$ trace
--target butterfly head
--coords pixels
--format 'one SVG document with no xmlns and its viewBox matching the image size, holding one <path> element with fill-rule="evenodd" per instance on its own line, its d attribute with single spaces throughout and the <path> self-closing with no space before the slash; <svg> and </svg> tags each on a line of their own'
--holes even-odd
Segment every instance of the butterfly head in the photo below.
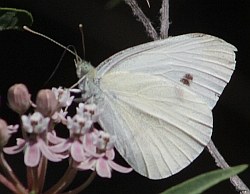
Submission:
<svg viewBox="0 0 250 194">
<path fill-rule="evenodd" d="M 90 72 L 93 72 L 91 71 L 95 69 L 94 68 L 91 64 L 91 63 L 81 59 L 82 58 L 77 57 L 76 61 L 75 59 L 76 72 L 78 78 L 81 78 L 85 75 Z"/>
</svg>

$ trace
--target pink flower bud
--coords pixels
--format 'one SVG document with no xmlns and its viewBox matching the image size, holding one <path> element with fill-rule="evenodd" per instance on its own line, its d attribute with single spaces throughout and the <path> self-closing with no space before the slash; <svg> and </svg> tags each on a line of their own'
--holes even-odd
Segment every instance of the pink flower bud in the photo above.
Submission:
<svg viewBox="0 0 250 194">
<path fill-rule="evenodd" d="M 39 91 L 36 99 L 36 111 L 40 112 L 43 116 L 48 117 L 52 116 L 55 112 L 57 109 L 58 102 L 57 101 L 55 95 L 51 90 L 47 89 L 44 89 Z"/>
<path fill-rule="evenodd" d="M 4 147 L 7 143 L 9 139 L 13 133 L 17 132 L 17 130 L 19 126 L 17 125 L 13 126 L 13 125 L 8 126 L 5 120 L 1 119 L 0 120 L 0 148 Z"/>
<path fill-rule="evenodd" d="M 2 119 L 0 119 L 0 147 L 2 147 L 6 145 L 10 137 L 9 133 L 8 132 L 8 127 L 6 121 Z"/>
<path fill-rule="evenodd" d="M 30 101 L 31 96 L 28 91 L 27 87 L 23 84 L 16 84 L 12 86 L 11 86 L 8 91 L 8 100 L 10 108 L 19 114 L 24 114 L 29 108 L 31 104 Z"/>
</svg>

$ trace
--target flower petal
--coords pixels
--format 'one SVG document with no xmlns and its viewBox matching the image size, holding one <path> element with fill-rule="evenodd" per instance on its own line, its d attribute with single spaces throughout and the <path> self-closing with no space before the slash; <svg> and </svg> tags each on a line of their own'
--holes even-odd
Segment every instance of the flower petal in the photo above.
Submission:
<svg viewBox="0 0 250 194">
<path fill-rule="evenodd" d="M 106 154 L 105 152 L 106 157 L 110 160 L 113 160 L 115 158 L 115 154 L 114 149 L 109 149 L 111 150 L 106 150 Z"/>
<path fill-rule="evenodd" d="M 132 171 L 133 169 L 129 167 L 124 167 L 118 164 L 111 160 L 109 160 L 108 163 L 111 168 L 119 172 L 124 173 L 128 173 Z"/>
<path fill-rule="evenodd" d="M 112 135 L 113 136 L 110 136 L 109 142 L 107 144 L 106 149 L 108 150 L 114 148 L 114 145 L 116 140 L 116 136 Z"/>
<path fill-rule="evenodd" d="M 83 138 L 82 142 L 83 140 L 84 149 L 91 154 L 95 154 L 96 152 L 96 147 L 93 143 L 93 137 L 92 133 L 86 133 L 83 137 Z"/>
<path fill-rule="evenodd" d="M 4 147 L 3 150 L 5 153 L 10 154 L 15 154 L 20 152 L 26 148 L 27 144 L 28 143 L 24 140 L 19 138 L 20 142 L 21 141 L 23 142 L 16 145 L 17 146 L 8 147 Z"/>
<path fill-rule="evenodd" d="M 97 160 L 94 158 L 88 158 L 88 159 L 83 162 L 82 162 L 75 167 L 79 170 L 90 170 L 88 169 L 94 170 L 93 166 L 95 166 Z"/>
<path fill-rule="evenodd" d="M 49 149 L 53 152 L 57 153 L 61 153 L 67 151 L 70 147 L 72 145 L 72 141 L 69 141 L 68 139 L 68 141 L 58 144 L 54 146 L 50 146 Z"/>
<path fill-rule="evenodd" d="M 57 135 L 56 137 L 56 132 L 53 130 L 52 132 L 48 132 L 47 137 L 49 142 L 53 144 L 58 144 L 66 141 L 66 139 L 58 137 Z"/>
<path fill-rule="evenodd" d="M 10 134 L 16 133 L 18 128 L 19 128 L 19 125 L 17 124 L 15 125 L 8 125 L 9 133 Z"/>
<path fill-rule="evenodd" d="M 22 126 L 25 131 L 29 133 L 31 133 L 33 130 L 33 128 L 31 124 L 30 115 L 29 117 L 26 115 L 22 115 L 21 118 L 22 122 Z"/>
<path fill-rule="evenodd" d="M 109 167 L 108 160 L 107 160 L 103 158 L 99 158 L 97 161 L 96 166 L 96 170 L 97 174 L 101 177 L 107 178 L 111 178 L 111 168 Z"/>
<path fill-rule="evenodd" d="M 76 140 L 72 143 L 71 148 L 71 155 L 74 160 L 78 162 L 81 162 L 85 160 L 85 158 L 86 160 L 85 155 L 82 144 L 80 143 L 81 142 Z"/>
<path fill-rule="evenodd" d="M 59 113 L 59 111 L 57 111 L 50 117 L 55 121 L 53 122 L 60 123 L 60 122 L 66 125 L 67 123 L 67 119 L 65 117 L 67 114 L 67 112 L 63 112 L 62 108 Z"/>
<path fill-rule="evenodd" d="M 26 149 L 25 148 L 24 160 L 24 164 L 25 162 L 26 166 L 33 167 L 37 166 L 39 162 L 41 153 L 39 149 L 38 144 L 37 142 L 30 142 Z"/>
<path fill-rule="evenodd" d="M 40 138 L 36 141 L 38 141 L 38 145 L 40 149 L 40 150 L 45 157 L 49 160 L 54 162 L 58 162 L 62 160 L 61 159 L 59 156 L 57 156 L 50 151 L 44 141 Z"/>
<path fill-rule="evenodd" d="M 83 90 L 72 88 L 74 89 L 69 89 L 70 92 L 77 93 L 81 93 L 82 91 Z"/>
<path fill-rule="evenodd" d="M 21 138 L 17 138 L 16 141 L 17 145 L 20 145 L 26 142 L 26 140 Z"/>
</svg>

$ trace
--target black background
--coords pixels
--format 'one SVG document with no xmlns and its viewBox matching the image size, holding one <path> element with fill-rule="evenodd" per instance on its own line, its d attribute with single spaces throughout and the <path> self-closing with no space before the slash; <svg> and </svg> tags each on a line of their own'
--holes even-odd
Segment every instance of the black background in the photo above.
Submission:
<svg viewBox="0 0 250 194">
<path fill-rule="evenodd" d="M 171 24 L 169 34 L 173 36 L 193 32 L 201 32 L 219 37 L 234 45 L 238 48 L 236 69 L 230 82 L 213 111 L 214 119 L 214 130 L 212 138 L 219 150 L 231 166 L 250 163 L 250 109 L 249 105 L 250 99 L 250 70 L 249 66 L 250 46 L 250 5 L 244 0 L 170 0 L 170 20 Z M 7 7 L 22 8 L 32 12 L 34 19 L 33 29 L 46 35 L 65 45 L 74 45 L 81 57 L 82 47 L 78 24 L 82 23 L 84 27 L 86 53 L 85 58 L 95 66 L 108 57 L 119 51 L 151 40 L 146 34 L 143 26 L 133 16 L 129 7 L 123 3 L 112 10 L 107 10 L 104 5 L 108 1 L 100 0 L 62 0 L 58 1 L 42 0 L 1 0 L 0 7 Z M 73 60 L 75 56 L 66 53 L 58 70 L 50 82 L 45 87 L 44 84 L 52 72 L 61 57 L 63 49 L 52 43 L 42 38 L 26 32 L 12 31 L 2 31 L 0 35 L 0 93 L 2 97 L 1 117 L 7 120 L 10 125 L 18 122 L 18 116 L 7 108 L 6 95 L 7 90 L 12 84 L 21 82 L 26 84 L 34 98 L 39 89 L 62 85 L 68 87 L 77 81 Z M 204 151 L 190 166 L 170 178 L 158 181 L 150 180 L 139 175 L 135 172 L 128 174 L 121 174 L 113 172 L 111 179 L 96 178 L 92 184 L 86 189 L 84 193 L 158 193 L 185 180 L 205 172 L 216 169 L 214 161 L 207 151 Z M 150 0 L 151 8 L 148 8 L 145 0 L 140 0 L 139 4 L 158 30 L 159 26 L 158 17 L 161 0 Z M 67 162 L 49 164 L 46 188 L 50 187 L 63 173 L 67 166 Z M 21 153 L 14 157 L 6 156 L 18 176 L 25 183 L 25 170 Z M 234 187 L 230 185 L 229 181 L 225 181 L 210 189 L 204 193 L 236 193 Z M 86 179 L 88 172 L 82 172 L 77 176 L 73 186 L 78 185 Z M 250 185 L 250 169 L 239 175 L 249 187 Z M 117 162 L 121 164 L 126 165 L 122 158 L 117 155 Z M 8 193 L 4 186 L 0 185 L 0 193 Z"/>
</svg>

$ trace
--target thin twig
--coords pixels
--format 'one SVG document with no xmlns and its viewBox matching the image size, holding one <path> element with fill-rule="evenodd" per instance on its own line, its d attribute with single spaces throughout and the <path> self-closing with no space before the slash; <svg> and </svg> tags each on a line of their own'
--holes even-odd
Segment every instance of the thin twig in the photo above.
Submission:
<svg viewBox="0 0 250 194">
<path fill-rule="evenodd" d="M 230 167 L 227 163 L 223 157 L 219 152 L 215 146 L 212 140 L 208 143 L 207 148 L 208 150 L 212 156 L 215 160 L 217 166 L 223 169 L 229 168 Z M 240 178 L 236 175 L 231 177 L 230 176 L 230 180 L 232 184 L 240 194 L 250 194 L 250 190 L 249 189 Z"/>
<path fill-rule="evenodd" d="M 162 8 L 160 10 L 161 15 L 160 20 L 161 23 L 160 34 L 161 39 L 165 39 L 168 38 L 169 22 L 169 0 L 162 0 Z"/>
<path fill-rule="evenodd" d="M 126 1 L 124 2 L 130 6 L 132 10 L 134 15 L 138 17 L 139 21 L 142 22 L 142 23 L 146 29 L 146 31 L 150 37 L 154 40 L 160 39 L 159 38 L 156 31 L 149 20 L 145 15 L 141 9 L 139 7 L 136 1 L 134 0 L 125 0 Z"/>
</svg>

